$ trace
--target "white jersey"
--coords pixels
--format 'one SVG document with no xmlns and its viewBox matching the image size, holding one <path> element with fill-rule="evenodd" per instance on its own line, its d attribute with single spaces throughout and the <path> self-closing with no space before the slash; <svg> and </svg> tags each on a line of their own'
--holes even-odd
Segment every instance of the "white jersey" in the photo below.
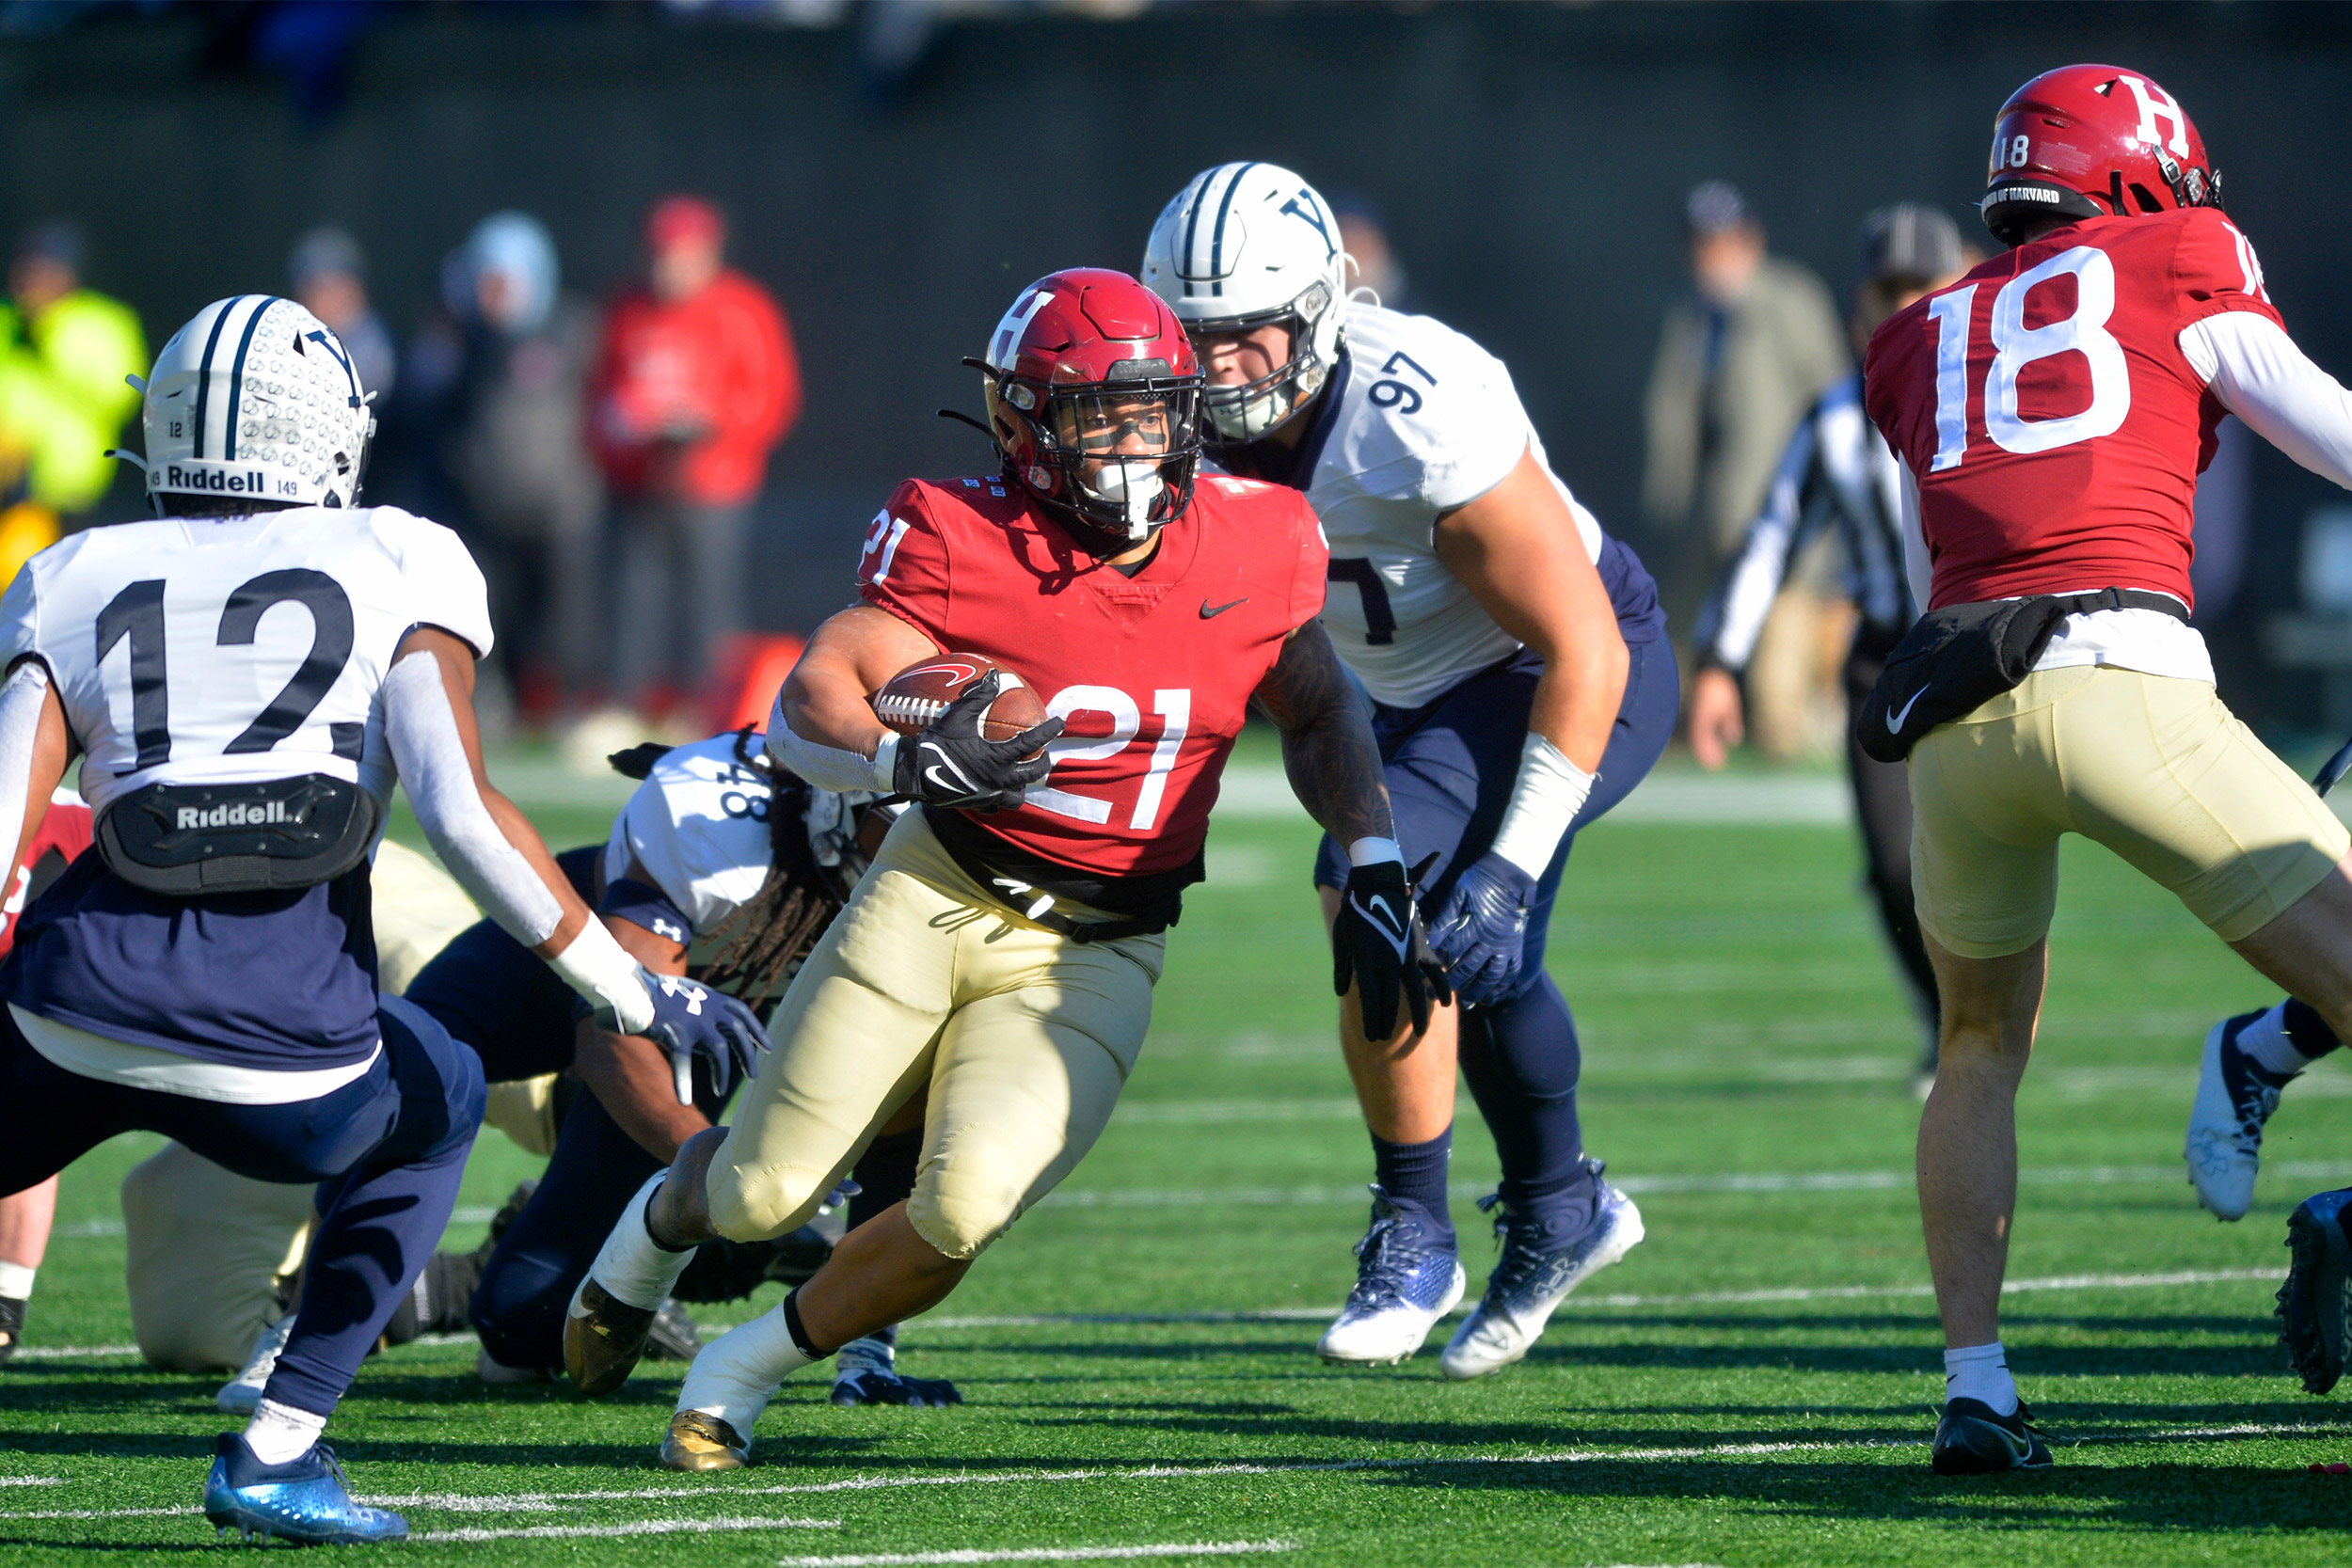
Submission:
<svg viewBox="0 0 2352 1568">
<path fill-rule="evenodd" d="M 80 787 L 95 811 L 149 784 L 247 784 L 320 773 L 360 785 L 385 803 L 396 776 L 385 737 L 381 689 L 399 644 L 412 628 L 436 626 L 486 655 L 492 641 L 484 578 L 465 547 L 448 529 L 389 507 L 358 509 L 301 508 L 240 517 L 173 517 L 98 528 L 72 535 L 35 556 L 0 598 L 0 664 L 33 654 L 47 664 L 72 730 L 86 754 Z"/>
<path fill-rule="evenodd" d="M 1435 319 L 1359 304 L 1347 309 L 1343 369 L 1323 394 L 1337 404 L 1313 414 L 1306 495 L 1323 525 L 1330 547 L 1329 587 L 1321 619 L 1341 657 L 1376 702 L 1404 709 L 1418 706 L 1518 650 L 1520 642 L 1498 626 L 1435 553 L 1437 516 L 1480 497 L 1507 477 L 1526 451 L 1549 469 L 1543 449 L 1502 360 Z M 1554 476 L 1592 558 L 1598 561 L 1605 538 L 1597 521 Z"/>
<path fill-rule="evenodd" d="M 616 818 L 605 852 L 604 873 L 608 886 L 628 875 L 631 863 L 687 918 L 692 937 L 705 940 L 764 886 L 772 859 L 768 820 L 772 796 L 768 775 L 739 756 L 737 733 L 729 732 L 669 751 L 660 758 Z M 707 958 L 681 933 L 663 932 L 690 947 L 689 964 Z M 747 742 L 750 755 L 760 755 L 761 738 L 755 733 Z"/>
</svg>

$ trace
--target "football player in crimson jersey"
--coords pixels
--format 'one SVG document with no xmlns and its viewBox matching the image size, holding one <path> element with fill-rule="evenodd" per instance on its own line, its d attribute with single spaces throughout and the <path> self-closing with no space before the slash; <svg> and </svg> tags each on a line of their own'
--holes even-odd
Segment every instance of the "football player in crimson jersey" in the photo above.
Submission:
<svg viewBox="0 0 2352 1568">
<path fill-rule="evenodd" d="M 1148 243 L 1143 274 L 1185 325 L 1205 365 L 1212 453 L 1222 467 L 1302 491 L 1320 517 L 1333 551 L 1322 622 L 1340 656 L 1368 690 L 1406 860 L 1427 870 L 1431 938 L 1463 1006 L 1442 1010 L 1430 1031 L 1399 1035 L 1343 1002 L 1341 1042 L 1375 1146 L 1374 1205 L 1348 1302 L 1316 1347 L 1327 1362 L 1385 1365 L 1411 1356 L 1465 1290 L 1446 1192 L 1457 1061 L 1501 1154 L 1502 1182 L 1489 1200 L 1502 1250 L 1481 1298 L 1440 1356 L 1447 1377 L 1478 1378 L 1523 1358 L 1566 1294 L 1642 1240 L 1640 1212 L 1584 1152 L 1576 1104 L 1581 1053 L 1572 1014 L 1543 962 L 1550 911 L 1575 833 L 1629 794 L 1657 760 L 1675 726 L 1679 685 L 1650 575 L 1558 481 L 1502 361 L 1444 324 L 1351 297 L 1331 209 L 1299 176 L 1270 164 L 1237 162 L 1201 173 L 1163 210 Z M 1326 836 L 1314 872 L 1327 919 L 1339 911 L 1352 856 L 1343 838 Z"/>
<path fill-rule="evenodd" d="M 5 1363 L 20 1345 L 29 1297 L 51 1229 L 58 1182 L 54 1176 L 36 1186 L 0 1199 L 0 1363 Z M 28 842 L 0 911 L 0 957 L 12 945 L 17 918 L 28 902 L 45 889 L 92 841 L 91 814 L 76 794 L 59 789 L 37 834 Z"/>
<path fill-rule="evenodd" d="M 726 1130 L 692 1139 L 626 1211 L 575 1299 L 565 1336 L 566 1367 L 586 1393 L 617 1386 L 691 1245 L 716 1234 L 750 1241 L 799 1226 L 902 1103 L 925 1098 L 924 1155 L 913 1195 L 848 1234 L 824 1268 L 774 1310 L 711 1343 L 690 1370 L 660 1454 L 675 1469 L 732 1468 L 747 1462 L 754 1423 L 783 1376 L 946 1297 L 984 1247 L 1068 1175 L 1100 1133 L 1139 1050 L 1181 889 L 1201 878 L 1202 846 L 1222 768 L 1252 702 L 1281 730 L 1288 773 L 1309 811 L 1358 855 L 1333 940 L 1341 984 L 1354 976 L 1385 1034 L 1402 1005 L 1421 1024 L 1442 984 L 1420 929 L 1365 711 L 1319 626 L 1327 552 L 1311 509 L 1287 489 L 1228 477 L 1196 481 L 1200 370 L 1182 328 L 1152 293 L 1115 271 L 1057 272 L 1022 291 L 978 367 L 1002 475 L 902 485 L 873 523 L 858 566 L 862 603 L 824 623 L 780 694 L 768 742 L 781 763 L 820 788 L 889 790 L 914 800 L 776 1011 L 777 1044 Z M 978 722 L 997 686 L 992 676 L 919 736 L 900 739 L 878 722 L 869 699 L 902 668 L 949 649 L 999 659 L 1045 696 L 1049 719 L 1013 739 L 985 740 Z"/>
<path fill-rule="evenodd" d="M 1940 1072 L 1922 1117 L 1917 1160 L 1923 1224 L 1946 1339 L 1947 1400 L 1933 1440 L 1934 1467 L 1947 1473 L 2043 1466 L 2051 1463 L 2006 1367 L 1996 1320 L 2017 1179 L 2013 1108 L 2043 990 L 2059 836 L 2074 831 L 2108 847 L 2166 887 L 2259 970 L 2302 999 L 2233 1029 L 2253 1071 L 2291 1072 L 2309 1040 L 2352 1026 L 2352 893 L 2345 832 L 2316 796 L 2221 705 L 2202 640 L 2187 625 L 2193 488 L 2226 411 L 2315 472 L 2352 486 L 2352 400 L 2286 336 L 2249 240 L 2225 217 L 2202 141 L 2179 103 L 2145 75 L 2106 66 L 2073 66 L 2034 78 L 1998 113 L 1983 217 L 2010 250 L 1892 317 L 1872 339 L 1866 370 L 1866 407 L 1912 476 L 1931 579 L 1927 626 L 1963 626 L 1985 602 L 2051 595 L 2057 631 L 2020 683 L 1917 737 L 1909 754 L 1918 911 L 1943 999 Z M 2296 1260 L 2315 1290 L 2343 1291 L 2344 1193 L 2297 1212 Z M 1867 715 L 1899 739 L 1914 705 L 1946 683 L 1975 698 L 1990 683 L 1949 656 L 1925 664 L 1927 684 Z"/>
</svg>

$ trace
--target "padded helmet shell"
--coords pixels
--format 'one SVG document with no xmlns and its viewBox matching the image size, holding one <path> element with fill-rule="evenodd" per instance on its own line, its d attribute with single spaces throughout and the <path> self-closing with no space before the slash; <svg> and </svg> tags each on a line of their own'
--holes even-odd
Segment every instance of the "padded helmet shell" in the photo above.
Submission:
<svg viewBox="0 0 2352 1568">
<path fill-rule="evenodd" d="M 1979 205 L 1986 225 L 2003 243 L 2016 245 L 2024 223 L 2034 214 L 2062 214 L 2073 218 L 2152 214 L 2195 206 L 2221 207 L 2220 183 L 2197 128 L 2173 97 L 2147 76 L 2109 65 L 2074 65 L 2045 72 L 2015 90 L 1996 116 L 1986 193 Z"/>
<path fill-rule="evenodd" d="M 218 301 L 199 311 L 164 346 L 146 383 L 142 413 L 148 492 L 244 497 L 296 505 L 351 506 L 356 503 L 365 453 L 375 424 L 350 357 L 334 333 L 302 306 L 280 297 L 250 293 Z"/>
</svg>

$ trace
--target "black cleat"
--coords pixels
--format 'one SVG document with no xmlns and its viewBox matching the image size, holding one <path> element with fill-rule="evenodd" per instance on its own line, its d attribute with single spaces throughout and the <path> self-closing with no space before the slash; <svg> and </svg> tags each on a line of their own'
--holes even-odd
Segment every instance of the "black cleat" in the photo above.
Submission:
<svg viewBox="0 0 2352 1568">
<path fill-rule="evenodd" d="M 2278 1293 L 2276 1314 L 2281 1324 L 2280 1337 L 2307 1392 L 2321 1396 L 2332 1390 L 2344 1370 L 2352 1294 L 2352 1242 L 2347 1239 L 2343 1217 L 2352 1202 L 2352 1188 L 2315 1196 L 2300 1204 L 2289 1217 L 2287 1244 L 2292 1255 L 2288 1275 Z"/>
<path fill-rule="evenodd" d="M 2046 1470 L 2054 1465 L 2050 1452 L 2024 1402 L 2010 1416 L 1999 1416 L 1981 1401 L 1964 1398 L 1947 1401 L 1933 1436 L 1931 1448 L 1933 1472 L 1940 1475 L 1991 1474 L 2020 1470 Z"/>
<path fill-rule="evenodd" d="M 664 1299 L 655 1313 L 648 1335 L 644 1355 L 649 1359 L 691 1362 L 704 1348 L 698 1326 L 675 1298 Z"/>
<path fill-rule="evenodd" d="M 0 1364 L 6 1363 L 14 1354 L 21 1343 L 27 1304 L 24 1299 L 0 1296 Z"/>
</svg>

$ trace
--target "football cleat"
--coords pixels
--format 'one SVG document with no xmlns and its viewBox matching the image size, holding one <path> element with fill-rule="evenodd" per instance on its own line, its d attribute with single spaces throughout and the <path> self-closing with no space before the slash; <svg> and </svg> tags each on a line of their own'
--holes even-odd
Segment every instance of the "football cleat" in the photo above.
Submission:
<svg viewBox="0 0 2352 1568">
<path fill-rule="evenodd" d="M 738 1469 L 749 1465 L 750 1442 L 723 1418 L 690 1409 L 675 1413 L 660 1450 L 659 1463 L 669 1469 L 691 1472 Z"/>
<path fill-rule="evenodd" d="M 552 1384 L 560 1374 L 558 1369 L 525 1366 L 511 1366 L 495 1359 L 485 1348 L 477 1353 L 477 1377 L 483 1384 L 497 1386 Z"/>
<path fill-rule="evenodd" d="M 1603 1163 L 1587 1159 L 1597 1198 L 1592 1221 L 1581 1234 L 1565 1246 L 1546 1249 L 1540 1226 L 1530 1216 L 1518 1215 L 1495 1194 L 1480 1200 L 1480 1209 L 1495 1212 L 1495 1229 L 1502 1249 L 1482 1298 L 1453 1338 L 1440 1357 L 1440 1369 L 1449 1379 L 1467 1380 L 1486 1375 L 1521 1360 L 1538 1338 L 1561 1302 L 1593 1274 L 1622 1259 L 1645 1235 L 1640 1211 L 1625 1194 L 1599 1180 Z"/>
<path fill-rule="evenodd" d="M 203 1505 L 206 1517 L 222 1532 L 235 1528 L 246 1537 L 278 1538 L 305 1544 L 352 1544 L 405 1539 L 409 1528 L 402 1515 L 356 1502 L 332 1450 L 321 1442 L 292 1462 L 277 1465 L 263 1465 L 240 1434 L 223 1433 L 218 1439 L 215 1461 L 206 1483 Z"/>
<path fill-rule="evenodd" d="M 1938 1475 L 1991 1474 L 2018 1470 L 2047 1470 L 2054 1461 L 2028 1410 L 2022 1402 L 2013 1413 L 2003 1418 L 1979 1400 L 1962 1398 L 1947 1402 L 1931 1442 L 1931 1468 Z"/>
<path fill-rule="evenodd" d="M 13 1354 L 21 1343 L 27 1305 L 25 1299 L 0 1296 L 0 1364 L 5 1364 Z"/>
<path fill-rule="evenodd" d="M 659 1311 L 634 1307 L 611 1295 L 592 1275 L 583 1278 L 569 1307 L 564 1329 L 563 1347 L 565 1370 L 579 1394 L 597 1399 L 620 1387 L 644 1355 Z"/>
<path fill-rule="evenodd" d="M 1431 1328 L 1454 1307 L 1466 1291 L 1466 1276 L 1452 1244 L 1432 1243 L 1440 1227 L 1419 1203 L 1391 1199 L 1375 1183 L 1371 1226 L 1355 1249 L 1359 1261 L 1358 1279 L 1342 1312 L 1318 1341 L 1317 1354 L 1327 1363 L 1343 1365 L 1390 1365 L 1407 1359 L 1421 1347 Z"/>
<path fill-rule="evenodd" d="M 215 1393 L 215 1406 L 224 1413 L 252 1416 L 291 1333 L 295 1314 L 290 1311 L 262 1330 L 244 1368 Z"/>
<path fill-rule="evenodd" d="M 834 1378 L 830 1395 L 831 1402 L 839 1406 L 893 1405 L 915 1408 L 935 1408 L 962 1403 L 960 1392 L 947 1380 L 911 1378 L 897 1372 L 895 1366 L 895 1326 L 846 1344 L 836 1354 Z"/>
<path fill-rule="evenodd" d="M 675 1297 L 664 1300 L 655 1313 L 648 1331 L 644 1356 L 657 1360 L 691 1361 L 704 1346 L 698 1326 Z"/>
<path fill-rule="evenodd" d="M 2313 1196 L 2296 1208 L 2288 1219 L 2289 1273 L 2278 1292 L 2276 1313 L 2280 1322 L 2280 1338 L 2306 1391 L 2316 1396 L 2329 1393 L 2344 1372 L 2352 1312 L 2352 1246 L 2344 1227 L 2345 1210 L 2352 1205 L 2352 1188 Z"/>
<path fill-rule="evenodd" d="M 2189 1179 L 2201 1205 L 2223 1221 L 2240 1220 L 2250 1209 L 2265 1124 L 2277 1108 L 2284 1081 L 2254 1065 L 2236 1046 L 2238 1036 L 2264 1014 L 2256 1010 L 2216 1023 L 2206 1037 L 2200 1080 L 2188 1123 L 2185 1150 Z"/>
</svg>

